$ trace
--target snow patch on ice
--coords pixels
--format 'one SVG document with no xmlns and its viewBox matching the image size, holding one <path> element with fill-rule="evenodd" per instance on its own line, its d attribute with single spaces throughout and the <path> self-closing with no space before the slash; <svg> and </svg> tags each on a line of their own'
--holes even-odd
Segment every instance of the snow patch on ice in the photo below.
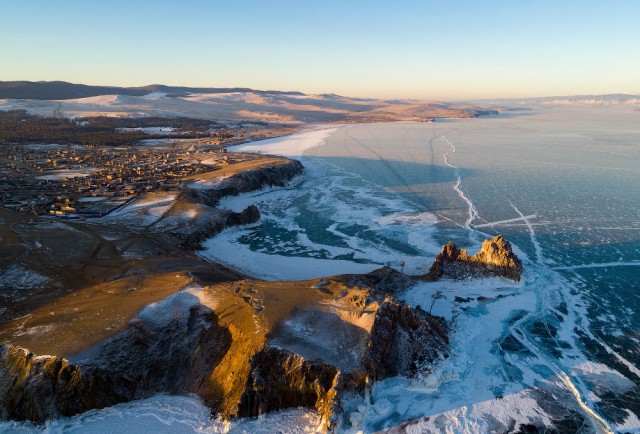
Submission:
<svg viewBox="0 0 640 434">
<path fill-rule="evenodd" d="M 588 381 L 600 388 L 614 392 L 623 392 L 631 390 L 636 387 L 634 382 L 618 372 L 601 363 L 586 361 L 574 367 L 573 370 L 575 375 L 581 375 Z"/>
<path fill-rule="evenodd" d="M 143 132 L 149 134 L 161 134 L 174 133 L 176 129 L 172 127 L 126 127 L 122 128 L 117 128 L 118 131 L 127 132 Z"/>
<path fill-rule="evenodd" d="M 212 417 L 209 408 L 195 396 L 181 396 L 160 395 L 149 398 L 125 403 L 99 410 L 94 410 L 71 417 L 46 422 L 44 426 L 36 426 L 27 422 L 8 422 L 0 423 L 0 433 L 16 433 L 33 434 L 37 433 L 58 434 L 96 434 L 125 432 L 129 434 L 139 434 L 158 433 L 169 434 L 208 433 L 212 434 L 241 433 L 311 433 L 322 432 L 319 428 L 321 421 L 316 411 L 301 409 L 289 409 L 270 413 L 255 419 L 240 419 L 229 423 Z"/>
<path fill-rule="evenodd" d="M 436 215 L 428 212 L 420 212 L 422 213 L 399 214 L 397 213 L 381 217 L 375 220 L 382 225 L 424 225 L 429 226 L 437 224 L 439 220 Z"/>
<path fill-rule="evenodd" d="M 379 268 L 383 264 L 363 264 L 345 260 L 322 259 L 309 257 L 291 256 L 264 253 L 251 250 L 236 241 L 239 235 L 249 233 L 250 229 L 242 228 L 236 228 L 227 230 L 203 243 L 204 250 L 197 252 L 204 257 L 231 267 L 254 277 L 267 280 L 302 280 L 331 275 L 351 273 L 367 273 Z"/>
<path fill-rule="evenodd" d="M 283 137 L 274 138 L 236 146 L 229 148 L 229 150 L 240 152 L 252 152 L 276 155 L 288 157 L 302 157 L 305 151 L 312 148 L 323 144 L 325 139 L 338 128 L 324 128 Z"/>
<path fill-rule="evenodd" d="M 637 415 L 632 412 L 627 410 L 628 417 L 620 424 L 615 426 L 616 430 L 621 433 L 640 433 L 640 420 Z"/>
</svg>

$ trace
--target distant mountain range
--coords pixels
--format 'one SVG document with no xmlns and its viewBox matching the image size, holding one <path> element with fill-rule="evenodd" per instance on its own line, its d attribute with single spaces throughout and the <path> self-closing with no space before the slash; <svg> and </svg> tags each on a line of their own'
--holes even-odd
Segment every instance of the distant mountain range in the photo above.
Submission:
<svg viewBox="0 0 640 434">
<path fill-rule="evenodd" d="M 429 121 L 435 118 L 454 118 L 479 116 L 498 112 L 473 105 L 450 104 L 432 101 L 410 100 L 387 100 L 371 98 L 351 98 L 333 94 L 311 95 L 295 92 L 233 88 L 183 87 L 160 85 L 135 87 L 94 86 L 57 81 L 53 82 L 36 82 L 22 81 L 0 82 L 0 111 L 15 110 L 24 110 L 33 115 L 72 118 L 92 116 L 139 117 L 187 117 L 198 119 L 237 121 L 258 121 L 287 124 L 338 122 L 375 122 L 405 120 L 416 121 Z"/>
<path fill-rule="evenodd" d="M 164 93 L 168 96 L 183 96 L 193 93 L 205 93 L 209 94 L 237 92 L 249 92 L 267 95 L 305 95 L 300 92 L 272 91 L 255 90 L 248 88 L 206 88 L 170 86 L 156 84 L 140 87 L 97 86 L 69 83 L 62 81 L 41 82 L 21 81 L 0 81 L 0 99 L 60 100 L 92 97 L 106 95 L 118 95 L 141 96 L 156 92 Z"/>
<path fill-rule="evenodd" d="M 518 98 L 513 98 L 487 99 L 472 101 L 476 104 L 488 103 L 500 105 L 509 105 L 513 104 L 526 105 L 578 105 L 585 106 L 622 105 L 633 105 L 640 104 L 640 94 L 630 94 L 618 93 L 616 94 L 586 95 L 556 96 L 542 97 Z"/>
<path fill-rule="evenodd" d="M 240 87 L 226 88 L 171 86 L 156 84 L 138 87 L 99 86 L 70 83 L 62 81 L 0 81 L 0 99 L 59 100 L 63 100 L 92 97 L 107 95 L 141 96 L 153 93 L 162 93 L 169 97 L 182 97 L 192 94 L 215 94 L 239 92 L 268 96 L 305 96 L 303 92 L 292 91 L 258 90 Z M 640 94 L 617 94 L 559 96 L 522 98 L 508 98 L 473 100 L 468 102 L 472 104 L 510 104 L 583 105 L 640 104 Z M 318 95 L 326 101 L 343 99 L 365 101 L 371 100 L 364 98 L 348 98 L 333 94 Z M 385 100 L 386 104 L 406 104 L 408 100 Z"/>
</svg>

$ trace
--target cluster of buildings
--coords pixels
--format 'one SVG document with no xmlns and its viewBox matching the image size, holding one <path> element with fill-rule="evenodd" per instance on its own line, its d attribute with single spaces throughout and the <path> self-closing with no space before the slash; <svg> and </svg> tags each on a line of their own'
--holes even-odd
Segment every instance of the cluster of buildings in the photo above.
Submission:
<svg viewBox="0 0 640 434">
<path fill-rule="evenodd" d="M 75 217 L 90 216 L 102 216 L 125 204 L 141 193 L 157 190 L 176 190 L 180 188 L 180 179 L 213 170 L 210 157 L 206 165 L 193 155 L 199 152 L 194 146 L 166 147 L 140 146 L 118 147 L 102 147 L 66 145 L 9 145 L 0 147 L 0 201 L 3 207 L 30 214 Z M 216 154 L 221 164 L 225 163 L 227 156 L 220 152 Z"/>
</svg>

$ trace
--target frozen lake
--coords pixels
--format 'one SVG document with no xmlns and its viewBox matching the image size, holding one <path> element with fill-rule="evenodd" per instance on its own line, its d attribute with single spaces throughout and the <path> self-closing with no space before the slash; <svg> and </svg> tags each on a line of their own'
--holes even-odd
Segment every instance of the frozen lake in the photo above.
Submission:
<svg viewBox="0 0 640 434">
<path fill-rule="evenodd" d="M 451 352 L 426 378 L 392 378 L 375 384 L 369 397 L 351 403 L 350 426 L 341 427 L 346 432 L 409 428 L 411 432 L 534 432 L 546 429 L 562 432 L 640 432 L 640 319 L 640 113 L 629 107 L 600 108 L 545 108 L 487 118 L 437 121 L 433 123 L 389 123 L 340 126 L 244 145 L 239 150 L 272 153 L 300 158 L 307 170 L 287 188 L 270 189 L 223 200 L 221 206 L 237 210 L 256 203 L 262 214 L 260 222 L 249 227 L 230 229 L 207 241 L 205 255 L 263 279 L 300 279 L 332 274 L 369 271 L 388 264 L 412 274 L 425 272 L 442 244 L 451 239 L 474 253 L 484 238 L 500 233 L 513 243 L 527 270 L 519 285 L 499 278 L 472 281 L 419 283 L 403 296 L 411 305 L 429 306 L 435 294 L 442 294 L 433 311 L 452 321 Z M 156 422 L 191 432 L 278 430 L 296 432 L 313 431 L 318 423 L 314 411 L 290 410 L 256 421 L 245 421 L 229 426 L 209 419 L 201 404 L 192 398 L 158 397 L 54 422 L 49 432 L 63 425 L 78 432 L 97 432 L 114 421 L 132 423 L 133 432 L 151 432 Z M 18 429 L 17 425 L 3 425 L 0 430 Z"/>
<path fill-rule="evenodd" d="M 479 119 L 439 120 L 433 123 L 389 123 L 356 125 L 251 144 L 238 149 L 300 157 L 307 174 L 285 190 L 275 189 L 224 200 L 222 205 L 237 209 L 256 202 L 263 215 L 256 227 L 230 229 L 207 243 L 211 256 L 258 277 L 269 279 L 296 279 L 348 272 L 361 272 L 406 261 L 405 273 L 424 273 L 441 245 L 450 239 L 474 252 L 484 238 L 500 233 L 512 241 L 527 270 L 525 281 L 516 287 L 505 282 L 439 283 L 418 285 L 405 296 L 413 304 L 427 305 L 437 290 L 446 296 L 436 309 L 438 313 L 456 319 L 452 355 L 431 378 L 419 380 L 389 380 L 375 386 L 374 393 L 353 418 L 355 429 L 376 430 L 410 421 L 422 429 L 437 431 L 455 425 L 458 432 L 506 431 L 515 425 L 553 426 L 566 432 L 640 429 L 638 395 L 640 357 L 638 349 L 640 287 L 640 113 L 628 107 L 584 108 L 546 108 Z M 475 300 L 461 304 L 455 297 Z"/>
</svg>

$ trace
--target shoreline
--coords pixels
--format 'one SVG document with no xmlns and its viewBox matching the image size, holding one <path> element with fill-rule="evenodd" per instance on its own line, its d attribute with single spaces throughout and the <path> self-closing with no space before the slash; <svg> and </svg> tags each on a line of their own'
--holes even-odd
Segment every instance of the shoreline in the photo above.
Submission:
<svg viewBox="0 0 640 434">
<path fill-rule="evenodd" d="M 37 274 L 48 286 L 55 285 L 52 290 L 40 289 L 42 295 L 18 301 L 16 314 L 4 310 L 0 328 L 0 337 L 5 342 L 14 342 L 40 353 L 66 355 L 121 332 L 140 309 L 186 287 L 195 279 L 204 284 L 217 281 L 253 279 L 253 277 L 196 254 L 180 245 L 186 234 L 200 229 L 218 231 L 225 226 L 224 220 L 242 214 L 215 208 L 208 208 L 202 202 L 182 199 L 169 192 L 169 201 L 156 201 L 154 197 L 164 198 L 162 193 L 141 196 L 136 203 L 129 204 L 117 213 L 98 220 L 63 220 L 52 217 L 42 218 L 28 225 L 29 217 L 3 209 L 4 222 L 14 234 L 14 226 L 28 228 L 27 239 L 21 241 L 25 247 L 20 258 L 6 266 L 35 267 L 48 244 L 41 240 L 45 247 L 33 248 L 31 237 L 46 231 L 52 241 L 69 233 L 81 234 L 88 250 L 94 252 L 80 269 L 85 279 L 78 281 L 78 266 L 71 263 L 69 272 L 48 276 L 46 268 Z M 228 174 L 261 173 L 290 163 L 289 159 L 258 156 L 253 156 L 255 163 L 225 169 Z M 90 339 L 60 339 L 60 335 L 74 330 Z M 60 287 L 53 279 L 68 278 L 75 278 L 75 284 Z M 186 182 L 195 182 L 217 176 L 215 171 Z M 118 310 L 118 299 L 126 300 L 127 307 L 125 311 Z M 83 322 L 98 332 L 87 334 Z M 126 252 L 118 254 L 124 248 L 136 253 L 130 258 Z M 211 217 L 216 223 L 210 230 L 206 228 Z M 88 319 L 96 315 L 104 319 L 97 322 Z M 176 236 L 167 232 L 167 227 L 177 231 Z M 155 225 L 163 231 L 156 234 Z M 67 246 L 73 249 L 85 244 Z M 163 213 L 155 217 L 156 209 Z M 70 328 L 69 320 L 75 324 Z M 149 227 L 149 217 L 153 223 Z"/>
<path fill-rule="evenodd" d="M 414 384 L 410 379 L 384 380 L 377 384 L 366 407 L 349 409 L 362 421 L 362 426 L 372 430 L 382 428 L 375 412 L 369 407 L 382 403 L 392 412 L 407 407 L 406 399 L 429 399 L 430 418 L 410 417 L 403 413 L 401 426 L 430 427 L 439 420 L 454 416 L 458 405 L 468 405 L 467 401 L 446 401 L 447 396 L 467 396 L 466 379 L 474 381 L 472 391 L 482 397 L 482 401 L 473 402 L 474 411 L 492 414 L 493 409 L 519 415 L 514 424 L 531 424 L 536 414 L 560 417 L 562 407 L 576 412 L 576 423 L 598 423 L 599 414 L 595 399 L 578 388 L 583 378 L 596 381 L 599 375 L 616 375 L 612 369 L 574 348 L 569 349 L 575 356 L 575 361 L 555 360 L 536 339 L 544 335 L 544 329 L 537 334 L 527 329 L 538 316 L 548 321 L 568 339 L 564 328 L 576 323 L 585 313 L 575 303 L 581 300 L 578 293 L 575 299 L 562 292 L 564 287 L 571 288 L 571 284 L 538 259 L 525 256 L 525 264 L 533 268 L 521 283 L 515 284 L 498 279 L 474 280 L 445 280 L 438 284 L 413 282 L 413 289 L 399 297 L 408 305 L 432 307 L 435 313 L 450 321 L 457 320 L 456 327 L 452 332 L 452 355 L 437 366 L 437 371 L 427 378 L 429 384 L 436 384 L 439 392 L 436 396 L 427 390 L 420 390 L 422 383 Z M 284 300 L 290 299 L 292 294 L 304 293 L 306 297 L 335 297 L 339 299 L 343 289 L 340 281 L 358 277 L 335 276 L 301 281 L 276 281 L 246 280 L 208 285 L 205 291 L 207 297 L 237 301 L 247 314 L 257 317 L 281 318 L 258 324 L 275 333 L 268 338 L 292 345 L 309 359 L 313 358 L 313 348 L 300 347 L 298 342 L 290 340 L 293 329 L 282 326 L 273 330 L 269 328 L 287 318 Z M 535 396 L 566 392 L 565 388 L 549 386 L 565 371 L 568 376 L 563 384 L 576 390 L 576 397 L 562 401 L 557 414 L 543 406 L 544 398 L 538 403 Z M 526 380 L 506 382 L 496 374 L 503 366 L 501 357 L 509 360 L 510 366 L 529 378 L 540 378 L 535 385 Z M 546 308 L 539 309 L 539 302 L 558 301 L 551 296 L 567 302 L 555 318 L 544 318 Z M 265 296 L 279 292 L 286 295 L 276 308 Z M 294 315 L 289 321 L 307 327 L 309 318 Z M 533 359 L 540 359 L 538 365 L 520 360 L 520 355 L 526 350 Z M 309 307 L 304 302 L 298 306 L 294 303 L 292 312 L 301 307 L 304 313 Z M 499 396 L 490 394 L 494 387 L 504 387 Z M 220 307 L 209 300 L 207 305 L 219 312 Z M 549 368 L 552 374 L 540 371 L 540 365 Z M 269 350 L 261 356 L 277 356 Z M 491 349 L 496 342 L 500 343 L 499 349 Z M 496 224 L 510 219 L 494 219 Z M 531 412 L 516 413 L 527 407 Z M 502 418 L 499 423 L 508 423 L 509 419 Z M 513 248 L 519 255 L 522 250 Z"/>
</svg>

